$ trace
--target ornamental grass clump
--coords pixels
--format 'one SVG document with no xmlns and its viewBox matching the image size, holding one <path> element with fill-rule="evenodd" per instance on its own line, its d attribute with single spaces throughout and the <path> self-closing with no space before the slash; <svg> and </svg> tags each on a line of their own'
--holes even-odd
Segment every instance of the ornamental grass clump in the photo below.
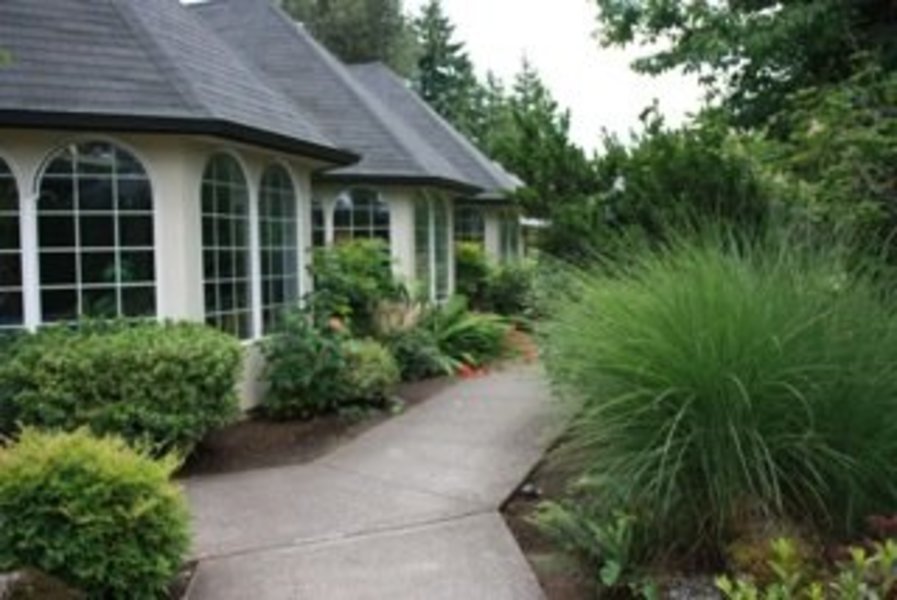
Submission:
<svg viewBox="0 0 897 600">
<path fill-rule="evenodd" d="M 647 253 L 621 267 L 572 274 L 571 292 L 553 302 L 545 328 L 546 358 L 551 378 L 562 393 L 583 403 L 560 455 L 582 472 L 580 501 L 634 515 L 646 550 L 654 554 L 716 552 L 746 519 L 788 520 L 828 534 L 850 533 L 865 515 L 897 508 L 897 299 L 885 277 L 845 265 L 835 252 L 809 248 L 793 242 L 716 242 L 677 244 L 663 252 Z"/>
</svg>

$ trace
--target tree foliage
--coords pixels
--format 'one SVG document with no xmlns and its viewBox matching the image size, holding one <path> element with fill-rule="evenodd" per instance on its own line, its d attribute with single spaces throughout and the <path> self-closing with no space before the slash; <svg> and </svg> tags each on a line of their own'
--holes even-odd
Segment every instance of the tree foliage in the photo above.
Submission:
<svg viewBox="0 0 897 600">
<path fill-rule="evenodd" d="M 501 125 L 491 130 L 487 138 L 486 150 L 509 170 L 522 179 L 527 184 L 518 194 L 518 198 L 526 212 L 533 216 L 546 218 L 551 215 L 555 207 L 580 201 L 597 182 L 591 160 L 570 138 L 570 113 L 560 107 L 536 70 L 525 60 L 510 93 L 493 116 Z"/>
<path fill-rule="evenodd" d="M 477 79 L 473 64 L 468 55 L 463 44 L 455 39 L 455 28 L 443 11 L 441 0 L 431 0 L 423 9 L 414 22 L 418 37 L 419 53 L 415 86 L 419 94 L 441 115 L 450 121 L 461 131 L 479 141 L 482 135 L 482 110 L 486 92 Z"/>
<path fill-rule="evenodd" d="M 596 0 L 600 13 L 604 45 L 663 42 L 662 49 L 635 61 L 634 68 L 641 72 L 655 74 L 678 68 L 699 74 L 712 95 L 720 97 L 733 123 L 743 126 L 759 126 L 787 106 L 789 96 L 800 89 L 843 81 L 853 74 L 852 57 L 858 53 L 876 54 L 886 65 L 897 66 L 897 5 L 891 0 L 728 0 L 720 3 L 703 0 Z"/>
<path fill-rule="evenodd" d="M 399 73 L 409 77 L 415 69 L 416 41 L 412 23 L 404 14 L 402 0 L 283 0 L 283 8 L 296 20 L 305 23 L 316 38 L 330 50 L 349 63 L 360 63 L 378 61 L 386 63 Z"/>
</svg>

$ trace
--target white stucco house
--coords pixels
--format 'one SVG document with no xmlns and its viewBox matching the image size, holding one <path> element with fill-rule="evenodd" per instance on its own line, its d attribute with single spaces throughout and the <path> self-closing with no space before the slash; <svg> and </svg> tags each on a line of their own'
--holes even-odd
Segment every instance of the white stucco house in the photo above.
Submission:
<svg viewBox="0 0 897 600">
<path fill-rule="evenodd" d="M 0 329 L 31 328 L 85 316 L 148 317 L 202 321 L 251 343 L 274 330 L 281 308 L 295 304 L 309 288 L 306 267 L 311 247 L 361 237 L 388 239 L 398 275 L 421 285 L 435 299 L 447 297 L 454 289 L 453 244 L 457 209 L 460 237 L 481 240 L 496 259 L 519 254 L 517 219 L 505 198 L 520 182 L 493 163 L 429 108 L 399 78 L 382 65 L 345 66 L 268 0 L 215 0 L 185 7 L 176 0 L 1 0 L 0 5 L 0 44 L 9 60 L 0 66 Z"/>
</svg>

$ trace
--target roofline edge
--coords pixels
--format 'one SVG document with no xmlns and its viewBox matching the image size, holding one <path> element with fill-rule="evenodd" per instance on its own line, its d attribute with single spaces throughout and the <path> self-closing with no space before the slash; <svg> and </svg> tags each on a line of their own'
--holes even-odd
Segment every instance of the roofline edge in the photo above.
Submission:
<svg viewBox="0 0 897 600">
<path fill-rule="evenodd" d="M 340 166 L 349 166 L 359 162 L 362 156 L 348 150 L 324 146 L 260 130 L 219 119 L 199 119 L 165 116 L 140 116 L 113 114 L 74 113 L 0 109 L 0 127 L 31 129 L 62 129 L 78 131 L 96 130 L 121 133 L 125 132 L 194 135 L 210 135 L 321 160 Z"/>
</svg>

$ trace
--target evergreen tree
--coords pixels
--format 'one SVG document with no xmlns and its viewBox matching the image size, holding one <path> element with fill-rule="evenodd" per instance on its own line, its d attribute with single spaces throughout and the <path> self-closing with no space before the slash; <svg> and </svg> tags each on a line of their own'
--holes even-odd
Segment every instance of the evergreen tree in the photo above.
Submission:
<svg viewBox="0 0 897 600">
<path fill-rule="evenodd" d="M 485 92 L 476 77 L 473 64 L 462 43 L 455 40 L 455 27 L 444 13 L 440 0 L 430 0 L 415 21 L 420 52 L 417 64 L 417 76 L 414 83 L 419 94 L 441 115 L 476 142 L 482 142 L 482 120 Z"/>
<path fill-rule="evenodd" d="M 283 7 L 293 18 L 306 24 L 314 36 L 326 47 L 348 63 L 359 63 L 377 61 L 383 62 L 404 76 L 412 76 L 415 67 L 416 43 L 412 22 L 404 15 L 402 0 L 283 0 Z"/>
<path fill-rule="evenodd" d="M 537 217 L 550 218 L 554 209 L 561 205 L 579 202 L 592 193 L 596 185 L 595 173 L 590 158 L 570 139 L 570 112 L 560 108 L 538 73 L 528 61 L 524 60 L 521 71 L 516 78 L 512 93 L 505 101 L 505 107 L 493 113 L 494 122 L 487 140 L 486 149 L 507 169 L 525 181 L 527 185 L 519 194 L 519 200 L 528 214 Z"/>
</svg>

